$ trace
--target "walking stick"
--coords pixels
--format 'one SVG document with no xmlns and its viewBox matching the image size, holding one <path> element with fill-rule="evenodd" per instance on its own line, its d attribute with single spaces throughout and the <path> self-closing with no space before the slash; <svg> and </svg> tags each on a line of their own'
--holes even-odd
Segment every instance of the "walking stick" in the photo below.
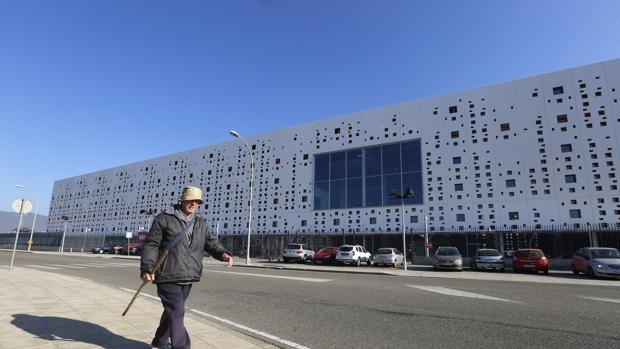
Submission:
<svg viewBox="0 0 620 349">
<path fill-rule="evenodd" d="M 141 290 L 149 281 L 143 281 L 141 285 L 139 287 L 126 308 L 122 314 L 122 316 L 125 316 L 139 294 Z M 166 249 L 162 254 L 157 261 L 155 266 L 153 270 L 148 273 L 152 274 L 156 272 L 159 268 L 169 253 L 168 249 Z"/>
<path fill-rule="evenodd" d="M 194 222 L 196 214 L 192 219 L 185 227 L 177 237 L 171 242 L 160 256 L 157 261 L 152 271 L 149 272 L 149 274 L 155 273 L 159 268 L 176 243 L 178 243 L 182 238 L 187 236 L 188 229 L 193 229 Z M 122 314 L 122 316 L 125 316 L 139 294 L 141 290 L 149 281 L 143 281 L 132 298 L 128 305 Z"/>
</svg>

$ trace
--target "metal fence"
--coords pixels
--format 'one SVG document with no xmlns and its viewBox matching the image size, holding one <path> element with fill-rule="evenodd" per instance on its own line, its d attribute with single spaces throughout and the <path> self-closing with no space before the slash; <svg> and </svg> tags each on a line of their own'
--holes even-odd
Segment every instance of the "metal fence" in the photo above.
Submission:
<svg viewBox="0 0 620 349">
<path fill-rule="evenodd" d="M 89 251 L 94 247 L 109 243 L 120 245 L 124 245 L 128 242 L 124 234 L 114 234 L 98 235 L 94 234 L 80 235 L 65 235 L 64 252 L 72 252 Z M 48 233 L 33 233 L 31 250 L 36 251 L 60 251 L 62 240 L 62 232 L 52 232 Z M 5 249 L 12 249 L 15 242 L 15 233 L 0 234 L 0 248 Z M 28 249 L 28 241 L 30 237 L 30 233 L 20 233 L 18 238 L 17 249 L 24 250 Z M 136 238 L 132 238 L 130 242 L 135 242 Z"/>
<path fill-rule="evenodd" d="M 429 241 L 432 245 L 431 254 L 440 246 L 456 246 L 465 257 L 472 256 L 478 248 L 496 248 L 509 257 L 517 249 L 530 247 L 542 249 L 550 258 L 570 258 L 576 250 L 582 247 L 609 247 L 620 248 L 620 229 L 614 228 L 594 229 L 548 229 L 514 230 L 486 232 L 482 231 L 429 232 Z M 360 244 L 373 253 L 380 247 L 394 247 L 402 250 L 403 244 L 402 233 L 378 234 L 374 233 L 323 234 L 303 234 L 290 233 L 274 235 L 254 235 L 251 240 L 250 253 L 252 258 L 278 259 L 288 243 L 305 243 L 315 250 L 328 246 L 338 246 L 344 244 Z M 123 245 L 128 242 L 124 235 L 102 235 L 88 234 L 84 235 L 67 235 L 65 239 L 64 252 L 90 251 L 94 247 L 109 243 Z M 34 233 L 31 250 L 40 251 L 59 251 L 63 233 Z M 219 235 L 220 240 L 224 246 L 236 256 L 245 256 L 248 236 L 238 235 Z M 419 231 L 407 230 L 406 235 L 407 254 L 421 256 L 425 255 L 424 234 Z M 13 249 L 15 233 L 0 234 L 0 248 Z M 27 249 L 29 234 L 21 233 L 18 242 L 18 249 Z M 136 242 L 134 237 L 130 242 Z"/>
</svg>

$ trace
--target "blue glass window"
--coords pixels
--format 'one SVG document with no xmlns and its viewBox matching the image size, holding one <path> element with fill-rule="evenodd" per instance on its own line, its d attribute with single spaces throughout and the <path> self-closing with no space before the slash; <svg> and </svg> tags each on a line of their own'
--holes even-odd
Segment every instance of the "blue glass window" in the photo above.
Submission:
<svg viewBox="0 0 620 349">
<path fill-rule="evenodd" d="M 405 142 L 401 144 L 402 160 L 402 172 L 408 172 L 421 171 L 421 155 L 420 140 Z"/>
<path fill-rule="evenodd" d="M 357 149 L 353 150 L 347 152 L 347 178 L 362 178 L 362 149 Z"/>
<path fill-rule="evenodd" d="M 382 206 L 382 195 L 381 176 L 376 176 L 372 177 L 366 177 L 365 182 L 366 202 L 365 207 Z"/>
<path fill-rule="evenodd" d="M 338 152 L 330 154 L 330 180 L 345 179 L 346 169 L 346 152 Z"/>
<path fill-rule="evenodd" d="M 376 147 L 372 147 L 364 149 L 365 151 L 365 175 L 370 176 L 381 175 L 381 147 L 380 146 Z"/>
<path fill-rule="evenodd" d="M 362 178 L 357 178 L 353 179 L 347 179 L 347 208 L 354 208 L 363 207 L 363 186 Z"/>
<path fill-rule="evenodd" d="M 345 180 L 338 180 L 334 181 L 330 181 L 330 190 L 329 194 L 330 202 L 330 209 L 345 208 L 346 202 L 346 195 L 345 197 L 346 191 Z"/>
<path fill-rule="evenodd" d="M 399 173 L 397 174 L 385 175 L 383 178 L 383 206 L 394 205 L 401 205 L 401 199 L 390 199 L 390 193 L 395 193 L 399 196 L 402 192 L 401 183 L 401 174 Z"/>
<path fill-rule="evenodd" d="M 316 182 L 314 190 L 314 209 L 318 210 L 321 209 L 329 209 L 329 182 Z"/>
<path fill-rule="evenodd" d="M 412 193 L 414 197 L 404 199 L 404 204 L 423 204 L 422 169 L 422 152 L 420 140 L 413 140 L 400 143 L 354 149 L 326 154 L 315 155 L 314 184 L 315 182 L 314 203 L 314 209 L 332 209 L 370 207 L 389 205 L 400 205 L 401 199 L 389 199 L 390 190 L 400 196 L 405 191 Z"/>
<path fill-rule="evenodd" d="M 403 200 L 405 204 L 423 204 L 423 189 L 422 172 L 411 172 L 409 173 L 403 173 L 402 177 L 404 190 L 407 191 L 409 188 L 414 197 Z"/>
<path fill-rule="evenodd" d="M 383 175 L 389 174 L 401 173 L 400 150 L 400 144 L 391 144 L 382 146 Z"/>
</svg>

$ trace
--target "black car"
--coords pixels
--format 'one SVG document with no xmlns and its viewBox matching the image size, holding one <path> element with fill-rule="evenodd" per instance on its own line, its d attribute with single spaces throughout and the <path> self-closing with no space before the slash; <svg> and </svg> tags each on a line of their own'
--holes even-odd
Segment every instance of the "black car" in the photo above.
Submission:
<svg viewBox="0 0 620 349">
<path fill-rule="evenodd" d="M 91 251 L 92 253 L 101 254 L 105 253 L 114 254 L 118 254 L 123 246 L 119 246 L 115 244 L 105 244 L 100 246 L 94 247 Z"/>
</svg>

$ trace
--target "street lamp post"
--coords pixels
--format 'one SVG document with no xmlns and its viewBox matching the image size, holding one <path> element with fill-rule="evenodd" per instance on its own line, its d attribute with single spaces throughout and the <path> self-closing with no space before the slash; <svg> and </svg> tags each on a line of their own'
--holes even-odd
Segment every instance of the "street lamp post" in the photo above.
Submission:
<svg viewBox="0 0 620 349">
<path fill-rule="evenodd" d="M 390 199 L 401 199 L 401 223 L 402 229 L 403 249 L 403 253 L 404 257 L 403 260 L 403 264 L 404 270 L 407 270 L 407 263 L 406 259 L 407 257 L 406 238 L 406 232 L 404 216 L 404 198 L 414 198 L 415 196 L 413 189 L 407 187 L 403 193 L 399 193 L 394 190 L 389 191 L 388 195 Z"/>
<path fill-rule="evenodd" d="M 63 233 L 61 243 L 60 252 L 62 253 L 64 252 L 64 248 L 65 236 L 66 232 L 67 222 L 69 218 L 68 216 L 62 216 L 61 218 L 64 222 Z"/>
<path fill-rule="evenodd" d="M 253 198 L 254 176 L 254 171 L 255 163 L 253 155 L 251 150 L 247 142 L 242 138 L 238 132 L 232 130 L 228 133 L 236 138 L 240 139 L 246 147 L 251 158 L 251 173 L 250 188 L 249 209 L 248 230 L 247 243 L 246 260 L 246 264 L 251 264 L 250 255 L 251 238 L 252 220 L 252 210 Z"/>
<path fill-rule="evenodd" d="M 428 242 L 429 244 L 428 237 L 428 217 L 426 214 L 424 218 L 425 220 L 425 235 L 424 233 L 425 239 L 425 257 L 429 257 L 429 253 Z"/>
<path fill-rule="evenodd" d="M 36 225 L 37 214 L 38 212 L 39 197 L 36 191 L 32 190 L 35 195 L 36 199 L 35 212 L 32 225 L 30 236 L 28 243 L 28 252 L 30 252 L 32 243 L 33 235 Z M 16 184 L 16 187 L 21 188 L 26 188 L 25 186 L 20 184 Z"/>
<path fill-rule="evenodd" d="M 13 249 L 10 262 L 9 269 L 9 270 L 13 270 L 14 257 L 16 252 L 17 245 L 22 222 L 24 207 L 26 204 L 27 200 L 23 199 L 20 199 L 19 208 L 20 206 L 19 213 L 19 219 L 18 226 L 16 232 L 15 240 Z"/>
<path fill-rule="evenodd" d="M 85 252 L 84 251 L 85 245 L 86 235 L 89 230 L 89 228 L 85 228 L 84 231 L 83 246 L 82 244 L 81 253 Z"/>
</svg>

